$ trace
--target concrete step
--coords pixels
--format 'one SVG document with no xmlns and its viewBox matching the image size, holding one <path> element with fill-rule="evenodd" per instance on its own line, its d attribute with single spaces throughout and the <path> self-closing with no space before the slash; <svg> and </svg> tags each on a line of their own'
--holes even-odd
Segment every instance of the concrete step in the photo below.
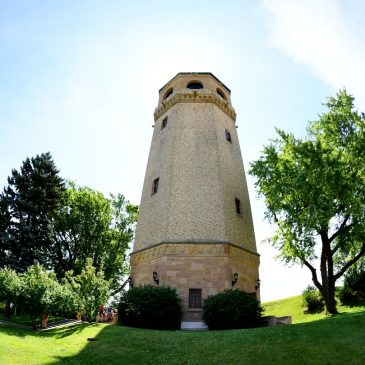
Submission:
<svg viewBox="0 0 365 365">
<path fill-rule="evenodd" d="M 200 321 L 182 321 L 181 324 L 181 330 L 208 330 L 208 327 L 204 322 Z"/>
</svg>

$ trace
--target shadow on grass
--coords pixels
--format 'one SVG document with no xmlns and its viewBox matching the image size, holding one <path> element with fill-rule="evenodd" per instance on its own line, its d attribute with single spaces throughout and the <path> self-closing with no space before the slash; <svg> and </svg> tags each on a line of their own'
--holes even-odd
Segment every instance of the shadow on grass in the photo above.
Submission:
<svg viewBox="0 0 365 365">
<path fill-rule="evenodd" d="M 123 360 L 123 355 L 120 351 L 118 341 L 115 341 L 115 333 L 122 329 L 122 326 L 112 325 L 107 325 L 94 337 L 89 337 L 85 333 L 85 337 L 78 341 L 78 345 L 83 349 L 76 355 L 68 357 L 58 356 L 54 356 L 54 361 L 47 363 L 48 365 L 65 364 L 115 364 L 113 363 L 122 364 L 126 364 Z M 87 324 L 86 326 L 90 328 L 92 327 L 99 326 L 98 324 Z M 62 334 L 58 333 L 59 338 L 64 337 L 66 333 Z M 125 339 L 126 343 L 128 340 L 128 335 Z M 66 335 L 73 335 L 71 332 Z M 116 327 L 118 331 L 114 331 Z M 130 364 L 132 363 L 126 362 Z"/>
<path fill-rule="evenodd" d="M 25 336 L 44 337 L 64 338 L 65 337 L 74 335 L 81 332 L 87 326 L 96 326 L 96 324 L 81 323 L 77 324 L 69 325 L 64 327 L 51 329 L 47 331 L 38 331 L 31 328 L 25 328 L 15 327 L 8 325 L 4 324 L 0 324 L 0 332 L 10 336 L 25 337 Z"/>
</svg>

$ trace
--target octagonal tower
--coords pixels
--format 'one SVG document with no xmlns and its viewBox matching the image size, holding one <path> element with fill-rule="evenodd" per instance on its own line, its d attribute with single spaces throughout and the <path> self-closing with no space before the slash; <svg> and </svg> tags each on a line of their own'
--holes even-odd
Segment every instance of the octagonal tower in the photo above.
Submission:
<svg viewBox="0 0 365 365">
<path fill-rule="evenodd" d="M 145 284 L 168 285 L 176 288 L 183 302 L 184 313 L 183 320 L 192 321 L 201 319 L 202 299 L 228 288 L 237 287 L 259 297 L 259 256 L 257 252 L 246 180 L 235 123 L 236 115 L 230 101 L 230 90 L 211 73 L 180 73 L 159 90 L 159 102 L 154 114 L 155 124 L 145 178 L 133 251 L 131 255 L 132 282 L 136 287 Z"/>
</svg>

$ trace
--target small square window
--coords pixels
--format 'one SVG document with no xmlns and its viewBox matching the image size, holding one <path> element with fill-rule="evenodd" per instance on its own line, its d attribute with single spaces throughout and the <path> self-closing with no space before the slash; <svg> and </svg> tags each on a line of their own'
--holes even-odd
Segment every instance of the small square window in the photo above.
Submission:
<svg viewBox="0 0 365 365">
<path fill-rule="evenodd" d="M 153 180 L 152 191 L 152 195 L 157 193 L 159 185 L 159 178 L 155 178 L 157 179 Z"/>
<path fill-rule="evenodd" d="M 202 308 L 202 289 L 189 289 L 189 308 Z"/>
<path fill-rule="evenodd" d="M 236 212 L 237 214 L 241 214 L 241 203 L 239 199 L 235 198 L 235 206 Z"/>
<path fill-rule="evenodd" d="M 161 130 L 165 128 L 167 125 L 167 123 L 168 117 L 166 117 L 162 120 L 161 129 Z"/>
<path fill-rule="evenodd" d="M 231 143 L 232 143 L 231 134 L 226 128 L 225 133 L 226 140 L 230 142 Z"/>
</svg>

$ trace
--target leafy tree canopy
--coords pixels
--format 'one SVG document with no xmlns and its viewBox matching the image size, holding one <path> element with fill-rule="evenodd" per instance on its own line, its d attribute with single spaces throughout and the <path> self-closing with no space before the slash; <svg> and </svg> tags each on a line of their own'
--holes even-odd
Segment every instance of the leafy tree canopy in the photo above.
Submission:
<svg viewBox="0 0 365 365">
<path fill-rule="evenodd" d="M 34 326 L 35 324 L 35 319 L 44 314 L 46 315 L 52 312 L 54 313 L 60 310 L 60 306 L 62 302 L 60 298 L 63 289 L 57 281 L 54 273 L 46 271 L 42 265 L 38 264 L 35 264 L 31 266 L 20 276 L 22 287 L 18 300 L 24 307 L 31 316 Z"/>
<path fill-rule="evenodd" d="M 62 196 L 62 207 L 54 222 L 53 253 L 52 262 L 59 277 L 63 277 L 66 271 L 72 270 L 76 276 L 87 263 L 87 259 L 91 258 L 93 266 L 98 270 L 103 270 L 107 279 L 113 279 L 114 288 L 118 286 L 123 275 L 127 272 L 126 253 L 134 233 L 134 224 L 137 218 L 138 207 L 131 204 L 120 194 L 107 198 L 101 193 L 86 187 L 79 187 L 69 181 L 67 189 Z"/>
<path fill-rule="evenodd" d="M 10 300 L 14 300 L 20 293 L 21 289 L 21 281 L 19 277 L 15 271 L 9 268 L 5 267 L 6 268 L 0 268 L 0 301 Z"/>
<path fill-rule="evenodd" d="M 325 105 L 328 111 L 319 116 L 319 120 L 309 123 L 307 139 L 300 139 L 281 130 L 277 130 L 278 136 L 271 144 L 265 147 L 262 156 L 251 164 L 250 173 L 256 177 L 256 189 L 265 198 L 266 208 L 266 218 L 277 225 L 276 235 L 271 238 L 272 244 L 280 249 L 281 257 L 288 262 L 298 262 L 308 267 L 312 274 L 313 282 L 325 298 L 327 312 L 337 313 L 334 296 L 335 283 L 365 252 L 365 116 L 354 108 L 354 98 L 344 90 L 340 90 L 335 97 L 329 98 Z M 315 266 L 315 262 L 319 262 L 319 275 Z"/>
</svg>

